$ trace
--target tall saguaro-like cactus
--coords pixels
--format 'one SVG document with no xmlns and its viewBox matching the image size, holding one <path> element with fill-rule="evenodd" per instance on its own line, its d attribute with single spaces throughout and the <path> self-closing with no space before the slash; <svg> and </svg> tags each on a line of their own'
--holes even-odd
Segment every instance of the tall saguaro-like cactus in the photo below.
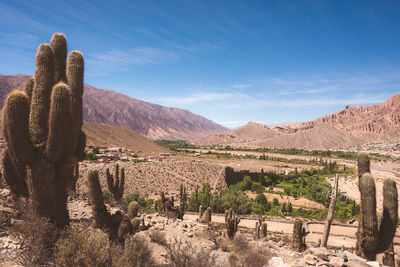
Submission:
<svg viewBox="0 0 400 267">
<path fill-rule="evenodd" d="M 382 220 L 379 225 L 376 210 L 376 191 L 374 179 L 369 172 L 369 157 L 365 154 L 360 154 L 358 158 L 359 182 L 359 186 L 361 198 L 360 208 L 359 225 L 357 236 L 357 254 L 361 255 L 369 260 L 375 260 L 378 253 L 382 253 L 389 248 L 393 240 L 396 231 L 396 227 L 398 219 L 398 195 L 396 182 L 390 179 L 384 180 L 383 189 L 383 209 Z"/>
<path fill-rule="evenodd" d="M 67 207 L 67 187 L 76 182 L 73 176 L 74 167 L 77 162 L 84 159 L 84 150 L 86 143 L 86 138 L 81 129 L 82 125 L 82 106 L 84 62 L 82 54 L 77 51 L 71 51 L 66 64 L 67 52 L 67 44 L 64 34 L 57 33 L 52 36 L 50 45 L 42 43 L 38 48 L 36 56 L 36 74 L 26 82 L 24 91 L 14 91 L 9 94 L 5 102 L 3 113 L 3 126 L 4 136 L 7 142 L 7 148 L 3 155 L 3 162 L 5 179 L 14 195 L 19 196 L 31 196 L 35 212 L 40 216 L 46 217 L 60 226 L 69 224 L 69 217 Z M 29 182 L 30 193 L 28 191 L 28 179 L 26 169 L 30 169 Z"/>
</svg>

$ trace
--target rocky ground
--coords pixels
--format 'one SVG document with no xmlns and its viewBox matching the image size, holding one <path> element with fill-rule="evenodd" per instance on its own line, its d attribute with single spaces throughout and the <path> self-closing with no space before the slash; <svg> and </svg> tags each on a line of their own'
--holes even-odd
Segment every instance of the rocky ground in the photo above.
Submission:
<svg viewBox="0 0 400 267">
<path fill-rule="evenodd" d="M 161 266 L 170 266 L 169 254 L 173 253 L 181 257 L 197 257 L 196 260 L 202 262 L 205 258 L 204 266 L 268 266 L 272 267 L 303 266 L 381 266 L 376 262 L 367 262 L 348 251 L 319 248 L 315 248 L 316 244 L 307 240 L 308 249 L 302 253 L 294 252 L 291 248 L 292 224 L 290 219 L 285 222 L 278 220 L 274 222 L 268 222 L 268 237 L 263 240 L 253 240 L 253 231 L 255 220 L 243 218 L 233 242 L 226 238 L 224 225 L 222 216 L 212 216 L 212 223 L 208 225 L 198 222 L 196 213 L 186 214 L 183 220 L 171 219 L 157 213 L 143 213 L 139 216 L 144 217 L 146 225 L 150 226 L 148 230 L 137 233 L 136 235 L 145 239 L 157 264 Z M 2 217 L 0 228 L 0 266 L 12 266 L 18 262 L 18 256 L 24 247 L 20 240 L 11 234 L 13 225 L 20 220 L 15 204 L 9 201 L 9 189 L 0 189 L 0 210 Z M 91 208 L 86 198 L 81 196 L 70 197 L 68 203 L 72 224 L 90 225 L 93 220 Z M 107 206 L 112 213 L 120 209 L 118 206 Z M 286 230 L 279 229 L 280 224 Z"/>
</svg>

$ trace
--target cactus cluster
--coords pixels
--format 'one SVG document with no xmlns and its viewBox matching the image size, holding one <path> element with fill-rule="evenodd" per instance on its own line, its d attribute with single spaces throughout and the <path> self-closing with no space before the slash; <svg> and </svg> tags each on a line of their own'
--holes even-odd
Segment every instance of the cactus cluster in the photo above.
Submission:
<svg viewBox="0 0 400 267">
<path fill-rule="evenodd" d="M 309 233 L 307 224 L 303 224 L 302 220 L 300 219 L 296 219 L 294 223 L 293 234 L 293 250 L 299 252 L 303 252 L 306 248 L 306 244 L 305 239 L 307 234 Z"/>
<path fill-rule="evenodd" d="M 94 227 L 104 230 L 109 236 L 110 240 L 117 241 L 121 244 L 123 244 L 127 234 L 132 234 L 145 229 L 149 226 L 145 226 L 144 218 L 138 218 L 139 205 L 137 202 L 133 201 L 129 204 L 126 216 L 119 211 L 113 214 L 109 213 L 104 203 L 104 199 L 99 180 L 99 175 L 97 171 L 93 170 L 88 173 L 89 189 L 89 200 L 92 207 L 94 219 Z"/>
<path fill-rule="evenodd" d="M 254 233 L 254 238 L 257 240 L 261 238 L 263 238 L 267 237 L 267 224 L 264 217 L 260 216 L 258 221 L 256 223 Z"/>
<path fill-rule="evenodd" d="M 361 199 L 360 204 L 359 226 L 357 234 L 357 244 L 356 246 L 357 254 L 366 258 L 369 260 L 375 260 L 378 253 L 382 253 L 389 249 L 395 235 L 398 218 L 398 195 L 396 182 L 390 179 L 384 180 L 383 187 L 383 210 L 382 219 L 379 224 L 376 211 L 376 190 L 374 180 L 370 173 L 370 163 L 368 155 L 364 153 L 360 153 L 358 156 L 358 167 L 359 187 Z"/>
<path fill-rule="evenodd" d="M 160 193 L 161 202 L 161 206 L 162 212 L 171 218 L 176 218 L 183 219 L 184 211 L 184 206 L 182 202 L 181 203 L 179 207 L 175 207 L 174 204 L 174 197 L 172 196 L 168 198 L 169 197 L 165 197 L 164 191 Z"/>
<path fill-rule="evenodd" d="M 114 175 L 111 174 L 109 168 L 106 169 L 106 171 L 107 185 L 109 190 L 113 195 L 115 201 L 119 201 L 122 197 L 124 192 L 125 174 L 124 168 L 120 169 L 118 164 L 115 165 Z"/>
<path fill-rule="evenodd" d="M 112 215 L 108 212 L 106 207 L 104 203 L 104 199 L 103 195 L 99 181 L 99 176 L 98 171 L 94 170 L 90 170 L 88 174 L 88 181 L 89 191 L 88 193 L 89 197 L 89 201 L 91 205 L 94 218 L 94 227 L 104 230 L 109 236 L 111 240 L 116 240 L 118 236 L 118 230 L 121 223 L 123 219 L 122 213 L 118 212 Z"/>
<path fill-rule="evenodd" d="M 235 234 L 236 234 L 238 227 L 239 222 L 240 224 L 240 219 L 235 213 L 232 209 L 228 209 L 230 210 L 225 210 L 225 222 L 227 233 L 227 237 L 228 235 L 229 239 L 233 239 Z"/>
<path fill-rule="evenodd" d="M 45 217 L 56 223 L 60 227 L 69 224 L 69 216 L 67 208 L 67 188 L 74 188 L 74 166 L 85 157 L 84 150 L 86 143 L 86 138 L 81 129 L 82 125 L 82 103 L 84 62 L 82 54 L 77 51 L 71 51 L 67 59 L 67 43 L 64 35 L 60 33 L 55 33 L 52 38 L 50 44 L 41 44 L 37 50 L 35 75 L 26 82 L 24 91 L 14 91 L 9 94 L 5 102 L 3 113 L 3 133 L 8 146 L 3 155 L 4 177 L 12 192 L 15 197 L 21 196 L 26 197 L 31 196 L 34 209 L 37 215 Z M 27 168 L 30 174 L 28 179 Z"/>
</svg>

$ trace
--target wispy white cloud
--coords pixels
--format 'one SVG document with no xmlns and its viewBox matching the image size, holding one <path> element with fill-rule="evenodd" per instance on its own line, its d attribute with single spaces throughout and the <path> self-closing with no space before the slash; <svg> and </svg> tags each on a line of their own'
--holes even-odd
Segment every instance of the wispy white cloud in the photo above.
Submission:
<svg viewBox="0 0 400 267">
<path fill-rule="evenodd" d="M 161 63 L 170 60 L 174 60 L 179 57 L 173 52 L 161 49 L 150 47 L 138 47 L 140 48 L 128 49 L 129 50 L 114 49 L 101 53 L 97 53 L 89 56 L 89 62 L 93 60 L 94 61 L 99 62 L 101 61 L 105 63 L 118 64 L 134 65 L 147 64 Z"/>
<path fill-rule="evenodd" d="M 88 74 L 96 73 L 96 75 L 104 75 L 108 72 L 123 70 L 127 71 L 131 66 L 149 64 L 159 64 L 176 60 L 180 57 L 172 51 L 151 47 L 139 47 L 137 48 L 129 49 L 125 50 L 119 49 L 114 49 L 106 51 L 101 53 L 97 53 L 85 55 L 87 59 L 86 62 L 88 66 Z"/>
<path fill-rule="evenodd" d="M 232 88 L 238 89 L 243 88 L 248 88 L 252 86 L 251 84 L 245 83 L 234 83 L 232 86 Z"/>
<path fill-rule="evenodd" d="M 169 106 L 185 106 L 200 103 L 214 102 L 217 101 L 229 99 L 233 97 L 234 96 L 230 93 L 208 92 L 204 92 L 206 93 L 195 93 L 187 95 L 182 96 L 170 97 L 165 97 L 154 99 L 157 101 L 162 104 Z"/>
</svg>

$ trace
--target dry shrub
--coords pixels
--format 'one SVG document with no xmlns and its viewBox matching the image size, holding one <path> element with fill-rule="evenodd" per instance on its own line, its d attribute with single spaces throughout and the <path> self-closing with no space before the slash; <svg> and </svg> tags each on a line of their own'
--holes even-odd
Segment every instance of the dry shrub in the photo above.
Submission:
<svg viewBox="0 0 400 267">
<path fill-rule="evenodd" d="M 11 230 L 11 234 L 19 239 L 19 241 L 22 247 L 18 256 L 17 261 L 26 266 L 47 265 L 52 259 L 54 245 L 59 235 L 58 232 L 57 227 L 47 219 L 36 216 L 33 212 L 31 208 L 27 207 L 26 213 L 22 214 L 21 220 L 15 223 Z"/>
<path fill-rule="evenodd" d="M 58 266 L 110 266 L 110 246 L 107 234 L 99 230 L 91 229 L 93 228 L 80 229 L 77 227 L 72 227 L 66 231 L 62 237 L 57 242 L 55 248 L 55 261 Z"/>
<path fill-rule="evenodd" d="M 217 237 L 214 243 L 215 243 L 216 247 L 220 249 L 225 252 L 229 252 L 231 249 L 231 242 L 227 239 L 221 236 Z"/>
<path fill-rule="evenodd" d="M 153 229 L 152 229 L 148 231 L 148 235 L 149 235 L 151 241 L 162 246 L 166 246 L 167 244 L 166 238 L 165 237 L 165 233 L 163 233 L 157 230 Z"/>
<path fill-rule="evenodd" d="M 144 239 L 131 235 L 125 239 L 124 249 L 120 247 L 115 247 L 112 251 L 112 266 L 126 267 L 130 266 L 143 267 L 148 267 L 155 266 L 154 260 L 153 260 L 151 252 Z"/>
<path fill-rule="evenodd" d="M 215 266 L 215 260 L 216 256 L 211 254 L 211 250 L 204 248 L 200 248 L 192 246 L 191 242 L 179 240 L 176 237 L 172 242 L 168 243 L 166 247 L 168 257 L 167 259 L 169 266 L 178 267 L 208 267 Z"/>
<path fill-rule="evenodd" d="M 259 249 L 250 243 L 250 239 L 243 235 L 236 235 L 234 240 L 232 242 L 232 251 L 229 257 L 229 261 L 231 266 L 255 267 L 261 267 L 265 265 L 272 256 L 272 254 L 267 250 L 263 249 L 263 250 Z"/>
</svg>

